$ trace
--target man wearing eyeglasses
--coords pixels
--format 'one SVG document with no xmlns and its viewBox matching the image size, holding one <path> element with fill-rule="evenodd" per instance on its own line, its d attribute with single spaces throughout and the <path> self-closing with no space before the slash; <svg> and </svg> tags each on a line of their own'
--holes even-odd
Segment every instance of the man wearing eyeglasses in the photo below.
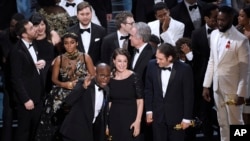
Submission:
<svg viewBox="0 0 250 141">
<path fill-rule="evenodd" d="M 134 22 L 133 14 L 131 12 L 125 11 L 121 11 L 123 12 L 118 13 L 115 18 L 115 23 L 118 30 L 115 32 L 111 33 L 104 37 L 101 48 L 101 61 L 106 62 L 104 63 L 110 64 L 111 58 L 113 51 L 117 48 L 127 48 L 131 55 L 133 54 L 133 48 L 132 48 L 128 39 L 129 39 L 129 33 L 131 30 L 133 26 Z"/>
</svg>

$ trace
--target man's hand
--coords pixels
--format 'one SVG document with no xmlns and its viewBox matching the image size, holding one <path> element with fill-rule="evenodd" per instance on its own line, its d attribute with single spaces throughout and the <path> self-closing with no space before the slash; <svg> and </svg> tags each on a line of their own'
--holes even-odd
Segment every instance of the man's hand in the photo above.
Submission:
<svg viewBox="0 0 250 141">
<path fill-rule="evenodd" d="M 146 121 L 149 125 L 150 124 L 153 122 L 153 116 L 152 118 L 153 114 L 151 113 L 147 113 L 146 116 Z"/>
<path fill-rule="evenodd" d="M 39 60 L 39 62 L 38 60 L 36 64 L 35 64 L 37 69 L 43 69 L 44 68 L 46 64 L 45 60 Z"/>
<path fill-rule="evenodd" d="M 28 110 L 33 110 L 35 107 L 33 101 L 31 99 L 29 100 L 28 101 L 24 103 L 25 108 Z"/>
<path fill-rule="evenodd" d="M 166 15 L 164 18 L 164 23 L 163 21 L 162 28 L 163 32 L 164 32 L 169 28 L 169 24 L 171 19 L 169 15 Z"/>
<path fill-rule="evenodd" d="M 202 95 L 205 101 L 206 100 L 208 102 L 212 101 L 211 100 L 210 93 L 209 92 L 209 88 L 205 88 L 204 86 Z"/>
<path fill-rule="evenodd" d="M 240 105 L 245 104 L 245 98 L 243 97 L 236 96 L 235 101 L 235 105 Z"/>
</svg>

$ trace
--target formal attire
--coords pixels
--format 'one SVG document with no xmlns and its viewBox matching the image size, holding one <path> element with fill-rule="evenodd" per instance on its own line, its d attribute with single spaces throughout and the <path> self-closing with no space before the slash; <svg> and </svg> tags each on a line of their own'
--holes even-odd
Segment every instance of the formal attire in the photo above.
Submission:
<svg viewBox="0 0 250 141">
<path fill-rule="evenodd" d="M 174 7 L 170 10 L 171 16 L 173 18 L 185 24 L 184 37 L 191 37 L 191 34 L 193 30 L 198 28 L 202 26 L 205 23 L 203 19 L 202 20 L 203 15 L 202 8 L 207 4 L 199 0 L 196 1 L 198 2 L 194 5 L 197 5 L 196 8 L 192 9 L 188 7 L 192 5 L 186 4 L 185 0 L 184 0 L 180 3 L 179 3 Z"/>
<path fill-rule="evenodd" d="M 35 43 L 31 46 L 28 45 L 28 43 L 21 39 L 18 42 L 16 47 L 11 51 L 10 56 L 10 69 L 11 85 L 14 92 L 14 98 L 16 105 L 17 113 L 18 125 L 15 137 L 17 141 L 30 141 L 34 140 L 35 131 L 36 131 L 39 120 L 41 114 L 44 96 L 44 87 L 41 73 L 44 70 L 38 70 L 35 65 L 35 62 L 40 59 L 39 54 L 36 47 L 37 47 Z M 26 110 L 24 105 L 28 100 L 32 100 L 34 104 L 34 109 L 30 110 Z"/>
<path fill-rule="evenodd" d="M 108 91 L 109 93 L 107 86 L 106 88 L 102 90 L 98 90 L 96 83 L 93 80 L 91 83 L 88 87 L 87 89 L 84 89 L 82 85 L 83 81 L 81 80 L 80 79 L 72 92 L 65 100 L 66 105 L 70 106 L 71 108 L 62 125 L 60 131 L 66 141 L 80 141 L 84 140 L 89 141 L 104 141 L 106 122 L 106 115 L 108 104 L 107 98 L 108 96 Z"/>
<path fill-rule="evenodd" d="M 161 69 L 156 62 L 156 60 L 151 60 L 148 65 L 146 75 L 146 80 L 144 92 L 145 94 L 145 107 L 148 114 L 152 111 L 153 117 L 153 124 L 152 122 L 153 130 L 153 135 L 154 141 L 184 141 L 185 135 L 185 130 L 175 130 L 174 127 L 176 124 L 180 124 L 184 119 L 188 120 L 192 119 L 193 103 L 193 96 L 194 98 L 193 89 L 193 79 L 192 70 L 190 66 L 184 63 L 177 61 L 174 62 L 171 67 L 171 71 Z"/>
<path fill-rule="evenodd" d="M 131 141 L 138 140 L 138 138 L 137 137 L 133 137 L 133 129 L 130 129 L 131 124 L 136 120 L 137 112 L 137 104 L 136 100 L 138 99 L 142 99 L 143 97 L 142 88 L 141 83 L 136 76 L 137 75 L 133 73 L 127 78 L 121 80 L 111 79 L 110 82 L 110 98 L 111 106 L 109 111 L 109 115 L 108 124 L 111 137 L 112 135 L 112 140 L 117 141 Z"/>
<path fill-rule="evenodd" d="M 210 102 L 205 101 L 202 96 L 203 87 L 202 83 L 203 83 L 208 62 L 210 53 L 210 50 L 209 41 L 212 29 L 210 28 L 206 25 L 205 25 L 200 28 L 193 31 L 192 34 L 192 42 L 193 56 L 194 54 L 193 61 L 194 82 L 195 92 L 195 97 L 194 116 L 197 116 L 202 122 L 201 129 L 204 134 L 204 136 L 208 141 L 212 141 L 214 138 L 213 134 L 214 130 L 213 125 L 218 125 L 217 120 L 213 121 L 213 119 L 217 119 L 217 117 L 213 114 L 217 112 L 213 109 L 214 105 L 213 92 L 211 88 L 210 91 L 210 96 L 212 97 Z M 219 132 L 219 130 L 216 131 Z"/>
<path fill-rule="evenodd" d="M 142 84 L 144 88 L 145 82 L 145 76 L 147 68 L 147 65 L 150 60 L 154 58 L 155 58 L 155 50 L 150 44 L 146 43 L 143 46 L 138 49 L 138 51 L 135 51 L 133 57 L 132 55 L 132 59 L 131 70 L 132 70 L 136 73 L 139 79 L 142 80 Z M 152 128 L 151 126 L 146 124 L 145 120 L 142 120 L 141 123 L 141 140 L 149 141 L 152 140 Z M 145 112 L 143 112 L 142 119 L 145 119 Z M 145 109 L 142 110 L 145 111 Z"/>
<path fill-rule="evenodd" d="M 73 32 L 78 35 L 78 47 L 77 47 L 80 52 L 83 52 L 89 54 L 93 61 L 94 65 L 96 65 L 99 61 L 100 63 L 101 55 L 101 46 L 103 38 L 106 34 L 106 32 L 104 28 L 93 23 L 90 23 L 88 27 L 90 31 L 91 32 L 85 31 L 82 34 L 80 29 L 82 29 L 80 22 L 79 24 L 76 24 L 68 29 L 69 32 Z"/>
<path fill-rule="evenodd" d="M 221 133 L 221 141 L 229 141 L 229 125 L 236 124 L 244 124 L 242 117 L 242 111 L 243 105 L 234 106 L 225 104 L 226 101 L 234 99 L 236 96 L 243 97 L 247 97 L 247 84 L 249 61 L 249 42 L 247 38 L 242 34 L 233 26 L 223 33 L 216 30 L 211 33 L 210 46 L 211 50 L 210 52 L 210 56 L 204 80 L 203 87 L 211 88 L 211 83 L 213 82 L 214 97 L 217 110 L 217 115 Z"/>
<path fill-rule="evenodd" d="M 127 35 L 128 36 L 124 36 L 118 31 L 111 33 L 107 35 L 103 38 L 101 49 L 101 61 L 106 63 L 109 64 L 111 63 L 111 58 L 113 53 L 116 48 L 127 48 L 131 55 L 132 55 L 131 53 L 133 48 L 130 43 L 129 38 L 128 40 L 129 36 Z M 127 46 L 124 46 L 125 42 L 126 42 Z M 122 38 L 123 37 L 125 38 Z"/>
<path fill-rule="evenodd" d="M 54 85 L 52 89 L 48 95 L 45 102 L 45 106 L 43 111 L 37 131 L 36 136 L 36 141 L 45 141 L 58 140 L 57 138 L 59 137 L 58 132 L 61 122 L 60 119 L 62 117 L 54 117 L 54 116 L 61 107 L 61 105 L 65 99 L 70 93 L 72 90 L 60 87 Z M 62 55 L 60 55 L 60 65 L 59 80 L 63 82 L 73 81 L 76 80 L 80 78 L 84 78 L 86 77 L 88 73 L 85 60 L 84 54 L 79 52 L 76 56 L 71 56 L 66 53 Z M 55 119 L 52 123 L 52 118 Z M 59 118 L 57 119 L 54 118 Z"/>
<path fill-rule="evenodd" d="M 171 18 L 168 29 L 164 32 L 162 32 L 160 31 L 161 25 L 159 20 L 156 20 L 148 23 L 148 25 L 149 25 L 151 29 L 151 33 L 157 36 L 161 39 L 162 39 L 164 43 L 168 43 L 174 46 L 175 46 L 175 42 L 179 39 L 183 37 L 185 26 L 184 24 L 172 18 Z"/>
</svg>

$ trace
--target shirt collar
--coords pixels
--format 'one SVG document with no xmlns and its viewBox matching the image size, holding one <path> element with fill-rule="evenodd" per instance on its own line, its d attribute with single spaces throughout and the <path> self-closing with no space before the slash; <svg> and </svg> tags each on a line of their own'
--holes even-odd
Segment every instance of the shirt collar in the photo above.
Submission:
<svg viewBox="0 0 250 141">
<path fill-rule="evenodd" d="M 33 43 L 30 43 L 23 39 L 21 39 L 27 48 L 29 48 L 29 45 Z"/>
</svg>

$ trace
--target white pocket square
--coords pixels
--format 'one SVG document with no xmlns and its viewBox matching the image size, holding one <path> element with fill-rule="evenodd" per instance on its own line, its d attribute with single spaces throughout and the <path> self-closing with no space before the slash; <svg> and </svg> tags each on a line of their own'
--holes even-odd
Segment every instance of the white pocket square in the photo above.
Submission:
<svg viewBox="0 0 250 141">
<path fill-rule="evenodd" d="M 100 40 L 100 38 L 95 38 L 94 42 L 95 41 L 96 42 Z"/>
</svg>

